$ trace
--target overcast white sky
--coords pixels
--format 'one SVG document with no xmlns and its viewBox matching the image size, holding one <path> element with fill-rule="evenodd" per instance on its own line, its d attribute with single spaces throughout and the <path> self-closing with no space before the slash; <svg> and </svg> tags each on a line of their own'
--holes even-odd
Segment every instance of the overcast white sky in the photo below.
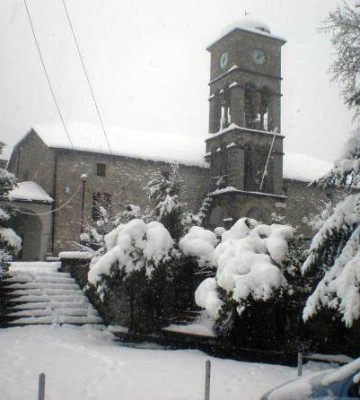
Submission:
<svg viewBox="0 0 360 400">
<path fill-rule="evenodd" d="M 342 104 L 337 83 L 331 83 L 327 70 L 331 61 L 330 35 L 317 32 L 329 11 L 340 4 L 340 0 L 77 0 L 66 0 L 104 120 L 108 124 L 176 134 L 205 137 L 208 127 L 208 103 L 209 55 L 204 48 L 229 26 L 243 18 L 246 10 L 252 17 L 266 22 L 275 34 L 285 37 L 288 42 L 283 48 L 282 64 L 283 68 L 282 132 L 286 137 L 285 150 L 289 152 L 305 152 L 332 161 L 351 128 L 352 115 Z M 34 123 L 59 121 L 36 50 L 26 15 L 23 0 L 0 0 L 0 139 L 11 146 L 17 142 Z M 97 122 L 96 115 L 62 6 L 61 0 L 27 0 L 47 65 L 65 119 Z"/>
</svg>

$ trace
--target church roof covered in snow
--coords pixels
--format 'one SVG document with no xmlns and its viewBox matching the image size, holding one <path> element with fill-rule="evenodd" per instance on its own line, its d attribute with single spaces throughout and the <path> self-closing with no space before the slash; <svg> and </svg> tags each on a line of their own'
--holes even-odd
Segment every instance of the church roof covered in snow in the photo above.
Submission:
<svg viewBox="0 0 360 400">
<path fill-rule="evenodd" d="M 204 160 L 204 144 L 203 140 L 187 136 L 183 136 L 172 134 L 160 133 L 117 127 L 107 127 L 106 131 L 110 146 L 110 150 L 102 129 L 99 125 L 79 122 L 67 122 L 66 126 L 73 145 L 73 148 L 62 125 L 58 124 L 46 125 L 35 125 L 33 129 L 48 147 L 66 149 L 72 149 L 82 151 L 108 154 L 156 161 L 173 162 L 191 166 L 207 167 L 207 163 Z"/>
<path fill-rule="evenodd" d="M 332 166 L 332 163 L 303 153 L 285 153 L 284 158 L 283 171 L 283 175 L 284 179 L 287 179 L 305 182 L 311 182 L 321 177 L 331 170 Z"/>
<path fill-rule="evenodd" d="M 116 155 L 148 160 L 168 162 L 177 162 L 184 165 L 190 165 L 202 167 L 209 167 L 204 160 L 205 150 L 204 138 L 152 132 L 116 127 L 108 127 L 107 132 L 112 153 Z M 284 160 L 284 169 L 283 173 L 284 179 L 306 182 L 310 182 L 326 174 L 332 167 L 331 163 L 306 154 L 296 153 L 285 153 Z M 100 126 L 87 123 L 70 122 L 66 125 L 75 150 L 107 154 L 111 154 Z M 46 145 L 52 148 L 73 149 L 61 124 L 57 125 L 37 125 L 33 128 Z"/>
<path fill-rule="evenodd" d="M 9 198 L 14 201 L 32 201 L 48 203 L 52 203 L 53 199 L 49 196 L 41 186 L 35 182 L 30 181 L 19 182 L 16 188 L 12 190 L 9 194 Z"/>
</svg>

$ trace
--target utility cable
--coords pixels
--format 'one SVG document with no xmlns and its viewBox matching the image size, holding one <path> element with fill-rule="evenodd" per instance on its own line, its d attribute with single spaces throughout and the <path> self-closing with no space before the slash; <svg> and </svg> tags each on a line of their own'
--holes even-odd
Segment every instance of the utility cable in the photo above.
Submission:
<svg viewBox="0 0 360 400">
<path fill-rule="evenodd" d="M 18 212 L 25 215 L 42 216 L 51 214 L 56 212 L 60 210 L 69 204 L 75 197 L 77 195 L 82 184 L 80 183 L 77 188 L 75 192 L 64 204 L 57 208 L 46 212 L 40 213 L 36 213 L 24 211 L 15 207 L 13 209 Z M 16 201 L 16 199 L 12 200 L 15 201 Z"/>
<path fill-rule="evenodd" d="M 32 32 L 34 39 L 38 52 L 39 57 L 44 70 L 44 71 L 51 94 L 56 107 L 57 112 L 59 116 L 63 127 L 71 146 L 73 150 L 75 150 L 74 146 L 67 128 L 62 114 L 52 85 L 47 70 L 42 54 L 38 40 L 36 34 L 30 12 L 26 0 L 24 0 L 24 3 L 26 10 L 29 22 Z"/>
<path fill-rule="evenodd" d="M 100 123 L 103 133 L 105 137 L 108 148 L 111 156 L 114 156 L 110 144 L 104 123 L 96 100 L 94 92 L 85 64 L 76 35 L 71 20 L 65 0 L 62 0 L 63 5 L 68 22 L 75 42 L 77 50 L 82 66 L 87 82 L 91 95 Z"/>
</svg>

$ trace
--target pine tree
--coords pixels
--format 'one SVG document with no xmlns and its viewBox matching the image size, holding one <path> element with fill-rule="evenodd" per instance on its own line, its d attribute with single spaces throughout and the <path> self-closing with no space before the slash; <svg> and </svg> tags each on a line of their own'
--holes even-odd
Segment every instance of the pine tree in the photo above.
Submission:
<svg viewBox="0 0 360 400">
<path fill-rule="evenodd" d="M 0 207 L 0 279 L 6 271 L 13 257 L 21 248 L 21 240 L 12 229 L 7 226 L 10 219 L 10 214 L 9 210 L 3 207 Z M 0 199 L 7 201 L 9 192 L 14 189 L 16 182 L 15 176 L 7 171 L 6 169 L 0 168 Z M 1 156 L 4 144 L 0 142 L 0 154 Z"/>
<path fill-rule="evenodd" d="M 316 284 L 315 290 L 308 299 L 303 314 L 305 322 L 325 309 L 332 311 L 333 316 L 341 318 L 347 327 L 351 327 L 360 316 L 360 273 L 359 269 L 360 261 L 360 194 L 350 192 L 360 184 L 360 132 L 358 128 L 349 140 L 340 160 L 336 162 L 331 171 L 315 183 L 322 188 L 333 187 L 344 190 L 347 197 L 338 204 L 313 239 L 310 247 L 309 254 L 302 268 L 304 274 L 312 277 Z M 331 67 L 332 78 L 340 82 L 346 104 L 355 111 L 356 117 L 360 116 L 360 14 L 357 10 L 344 3 L 329 15 L 329 21 L 325 29 L 332 32 L 332 41 L 337 56 Z"/>
<path fill-rule="evenodd" d="M 360 183 L 360 133 L 358 129 L 348 142 L 342 159 L 336 162 L 332 170 L 314 184 L 324 187 L 334 187 L 341 188 L 349 195 L 337 205 L 332 213 L 312 240 L 308 256 L 302 267 L 303 274 L 312 277 L 316 284 L 316 288 L 307 301 L 303 314 L 305 322 L 323 309 L 330 309 L 343 320 L 346 325 L 350 327 L 360 316 L 360 273 L 359 269 L 360 255 L 360 194 L 351 194 L 351 189 Z"/>
<path fill-rule="evenodd" d="M 173 238 L 177 240 L 184 234 L 184 225 L 189 225 L 189 218 L 192 218 L 185 212 L 185 205 L 179 198 L 182 181 L 179 174 L 179 166 L 176 164 L 172 164 L 170 172 L 164 171 L 156 173 L 152 179 L 148 183 L 145 190 L 150 200 L 154 200 L 156 203 L 156 209 L 155 211 L 158 221 L 162 223 L 170 233 Z"/>
</svg>

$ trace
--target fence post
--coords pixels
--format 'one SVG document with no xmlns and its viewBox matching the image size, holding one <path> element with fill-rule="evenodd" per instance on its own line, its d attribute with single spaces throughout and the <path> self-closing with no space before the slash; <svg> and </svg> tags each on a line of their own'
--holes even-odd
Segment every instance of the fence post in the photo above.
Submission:
<svg viewBox="0 0 360 400">
<path fill-rule="evenodd" d="M 298 376 L 302 376 L 303 360 L 303 354 L 302 352 L 298 352 Z"/>
<path fill-rule="evenodd" d="M 44 400 L 45 398 L 45 373 L 41 373 L 39 376 L 39 387 L 38 396 L 38 400 Z"/>
<path fill-rule="evenodd" d="M 205 400 L 209 400 L 210 398 L 210 382 L 211 368 L 211 364 L 210 360 L 207 360 L 206 363 L 205 380 Z"/>
</svg>

